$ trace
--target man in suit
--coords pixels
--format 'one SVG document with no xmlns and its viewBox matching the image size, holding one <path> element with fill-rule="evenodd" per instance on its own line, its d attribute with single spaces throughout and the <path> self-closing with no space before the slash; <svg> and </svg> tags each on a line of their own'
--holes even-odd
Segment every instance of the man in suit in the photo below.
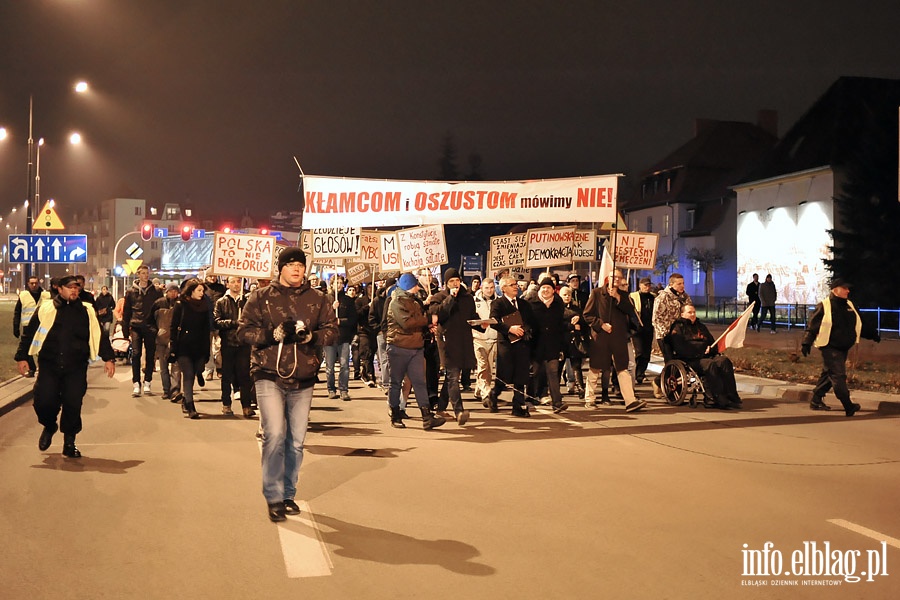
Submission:
<svg viewBox="0 0 900 600">
<path fill-rule="evenodd" d="M 514 390 L 512 416 L 529 417 L 530 413 L 525 401 L 525 391 L 529 378 L 531 347 L 530 337 L 533 326 L 533 315 L 529 302 L 518 299 L 518 287 L 514 278 L 504 276 L 500 281 L 502 295 L 491 303 L 490 317 L 498 322 L 491 325 L 498 333 L 497 370 L 489 400 L 490 412 L 498 412 L 497 402 L 500 394 L 506 389 L 507 385 L 512 385 Z"/>
</svg>

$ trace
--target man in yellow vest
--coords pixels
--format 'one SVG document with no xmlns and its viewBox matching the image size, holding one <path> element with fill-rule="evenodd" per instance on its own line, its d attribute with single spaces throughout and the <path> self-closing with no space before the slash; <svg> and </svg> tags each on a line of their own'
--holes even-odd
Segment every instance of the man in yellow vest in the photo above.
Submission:
<svg viewBox="0 0 900 600">
<path fill-rule="evenodd" d="M 860 410 L 860 405 L 851 401 L 846 376 L 846 361 L 849 350 L 858 343 L 862 336 L 880 343 L 880 336 L 878 331 L 863 325 L 861 317 L 848 297 L 850 292 L 850 284 L 841 278 L 833 278 L 831 282 L 831 294 L 817 305 L 810 319 L 802 346 L 803 355 L 808 356 L 813 345 L 820 350 L 823 360 L 823 370 L 814 389 L 810 406 L 811 410 L 830 410 L 823 400 L 826 393 L 833 388 L 834 394 L 843 405 L 846 416 L 850 417 Z"/>
<path fill-rule="evenodd" d="M 28 279 L 27 284 L 27 288 L 19 293 L 19 297 L 14 310 L 13 325 L 13 335 L 18 339 L 21 333 L 27 326 L 43 300 L 50 298 L 50 293 L 43 290 L 40 286 L 38 277 L 34 276 Z M 36 369 L 34 361 L 29 355 L 26 360 L 29 367 L 28 371 L 23 375 L 27 377 L 33 377 Z M 30 340 L 27 340 L 26 345 L 30 344 Z"/>
<path fill-rule="evenodd" d="M 43 302 L 21 337 L 15 358 L 19 372 L 24 374 L 29 367 L 26 356 L 36 356 L 40 367 L 34 387 L 34 409 L 39 421 L 44 428 L 40 436 L 38 446 L 41 451 L 47 450 L 57 429 L 61 429 L 64 435 L 63 456 L 77 459 L 82 455 L 75 444 L 75 438 L 82 428 L 81 413 L 82 401 L 87 389 L 87 370 L 89 361 L 101 357 L 105 362 L 105 372 L 110 379 L 115 373 L 114 353 L 107 335 L 103 334 L 93 307 L 79 300 L 80 287 L 75 277 L 71 275 L 60 279 L 58 295 L 51 300 Z M 56 418 L 62 412 L 58 427 Z"/>
</svg>

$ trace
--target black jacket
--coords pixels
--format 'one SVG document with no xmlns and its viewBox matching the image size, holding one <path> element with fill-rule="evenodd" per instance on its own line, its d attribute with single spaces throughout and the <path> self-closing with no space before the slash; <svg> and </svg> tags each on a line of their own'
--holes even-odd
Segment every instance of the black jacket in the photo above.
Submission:
<svg viewBox="0 0 900 600">
<path fill-rule="evenodd" d="M 247 300 L 247 296 L 243 293 L 237 298 L 232 297 L 230 294 L 226 293 L 216 301 L 214 308 L 214 314 L 215 326 L 218 331 L 222 344 L 231 347 L 235 347 L 243 345 L 237 336 L 238 323 L 240 311 L 243 310 Z"/>
<path fill-rule="evenodd" d="M 90 349 L 89 342 L 90 336 L 88 311 L 93 309 L 90 304 L 85 305 L 80 299 L 65 302 L 58 295 L 52 300 L 57 310 L 55 321 L 51 326 L 38 356 L 39 362 L 47 365 L 51 368 L 66 369 L 82 367 L 86 369 L 90 358 Z M 33 337 L 40 323 L 39 313 L 35 313 L 20 339 L 15 360 L 26 360 Z M 113 361 L 115 356 L 108 337 L 100 332 L 99 356 L 104 361 Z"/>
<path fill-rule="evenodd" d="M 123 334 L 128 338 L 131 328 L 148 329 L 153 331 L 150 317 L 152 306 L 164 294 L 150 282 L 146 288 L 140 288 L 136 280 L 134 284 L 126 293 L 123 310 Z"/>
</svg>

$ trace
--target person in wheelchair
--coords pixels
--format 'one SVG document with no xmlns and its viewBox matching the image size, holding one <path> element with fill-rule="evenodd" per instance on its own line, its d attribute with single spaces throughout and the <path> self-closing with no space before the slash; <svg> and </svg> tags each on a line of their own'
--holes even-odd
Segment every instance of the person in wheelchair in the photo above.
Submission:
<svg viewBox="0 0 900 600">
<path fill-rule="evenodd" d="M 686 304 L 682 309 L 681 317 L 674 322 L 670 329 L 668 339 L 675 358 L 689 365 L 703 380 L 707 398 L 720 409 L 739 408 L 743 405 L 736 389 L 733 365 L 729 358 L 718 353 L 714 338 L 704 324 L 697 319 L 695 306 Z"/>
</svg>

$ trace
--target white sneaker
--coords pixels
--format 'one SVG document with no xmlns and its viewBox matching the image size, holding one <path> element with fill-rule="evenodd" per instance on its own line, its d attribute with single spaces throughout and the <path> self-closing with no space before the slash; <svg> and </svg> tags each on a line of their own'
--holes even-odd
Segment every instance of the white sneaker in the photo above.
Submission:
<svg viewBox="0 0 900 600">
<path fill-rule="evenodd" d="M 143 385 L 143 394 L 146 395 L 152 395 L 151 387 L 151 383 L 149 381 L 145 381 Z"/>
<path fill-rule="evenodd" d="M 132 393 L 132 397 L 140 397 L 141 395 L 141 387 L 140 383 L 134 383 L 133 391 Z"/>
</svg>

